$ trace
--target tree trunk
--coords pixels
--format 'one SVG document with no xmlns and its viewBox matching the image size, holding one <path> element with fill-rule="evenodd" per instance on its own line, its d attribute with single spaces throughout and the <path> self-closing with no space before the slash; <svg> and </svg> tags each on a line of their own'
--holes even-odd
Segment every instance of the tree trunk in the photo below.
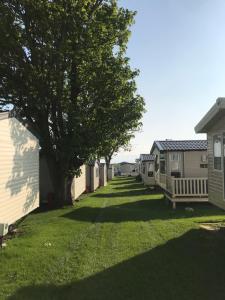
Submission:
<svg viewBox="0 0 225 300">
<path fill-rule="evenodd" d="M 65 203 L 67 205 L 73 205 L 72 190 L 72 185 L 74 177 L 75 176 L 67 176 L 65 180 L 66 182 L 66 188 Z"/>
<path fill-rule="evenodd" d="M 107 180 L 108 182 L 109 180 L 108 171 L 109 169 L 111 158 L 112 157 L 106 156 L 105 158 L 106 166 Z"/>
<path fill-rule="evenodd" d="M 58 171 L 54 176 L 54 190 L 55 202 L 56 206 L 62 207 L 65 203 L 66 205 L 66 197 L 67 193 L 66 182 L 66 178 L 58 169 Z"/>
<path fill-rule="evenodd" d="M 50 180 L 53 188 L 52 203 L 53 207 L 61 207 L 64 205 L 71 205 L 72 203 L 71 189 L 72 179 L 68 177 L 66 168 L 63 166 L 66 166 L 66 163 L 64 164 L 57 162 L 54 158 L 54 157 L 45 156 L 45 157 L 49 171 Z"/>
</svg>

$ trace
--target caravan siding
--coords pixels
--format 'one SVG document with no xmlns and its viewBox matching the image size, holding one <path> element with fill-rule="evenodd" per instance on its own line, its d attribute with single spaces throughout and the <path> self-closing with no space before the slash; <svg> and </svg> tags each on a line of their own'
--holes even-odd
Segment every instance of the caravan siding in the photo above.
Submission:
<svg viewBox="0 0 225 300">
<path fill-rule="evenodd" d="M 54 196 L 54 190 L 53 185 L 48 166 L 46 158 L 44 156 L 40 155 L 40 200 L 41 204 L 48 203 L 49 199 L 49 195 L 53 194 Z M 71 187 L 71 192 L 72 200 L 74 200 L 78 198 L 81 194 L 85 192 L 86 188 L 86 169 L 85 165 L 81 166 L 81 168 L 82 173 L 80 177 L 74 177 Z"/>
<path fill-rule="evenodd" d="M 99 186 L 99 167 L 98 163 L 93 164 L 95 165 L 87 165 L 86 168 L 86 187 L 87 191 L 92 192 L 96 190 Z"/>
<path fill-rule="evenodd" d="M 207 158 L 207 151 L 187 151 L 189 152 L 184 152 L 184 177 L 188 178 L 191 177 L 202 178 L 206 178 L 208 177 Z M 204 156 L 206 159 L 206 161 L 204 163 L 203 158 Z M 203 165 L 207 166 L 204 169 Z"/>
<path fill-rule="evenodd" d="M 208 162 L 209 182 L 209 201 L 214 204 L 221 208 L 225 209 L 224 190 L 224 188 L 223 171 L 218 170 L 214 170 L 213 153 L 213 139 L 214 135 L 221 134 L 225 131 L 225 129 L 224 120 L 220 120 L 211 130 L 208 134 Z"/>
<path fill-rule="evenodd" d="M 131 175 L 134 169 L 135 169 L 135 165 L 130 163 L 122 163 L 124 164 L 120 164 L 120 167 L 121 175 L 127 176 Z"/>
<path fill-rule="evenodd" d="M 106 165 L 105 163 L 101 163 L 100 166 L 100 171 L 99 169 L 100 177 L 100 186 L 106 186 L 107 184 L 107 172 Z"/>
<path fill-rule="evenodd" d="M 100 171 L 99 164 L 97 163 L 95 163 L 95 165 L 92 169 L 92 175 L 93 173 L 92 179 L 93 177 L 92 186 L 94 192 L 99 186 L 100 180 L 99 176 L 100 178 Z"/>
<path fill-rule="evenodd" d="M 39 206 L 39 141 L 15 118 L 9 118 L 0 120 L 1 131 L 0 142 L 0 149 L 1 151 L 0 160 L 0 223 L 12 224 Z"/>
<path fill-rule="evenodd" d="M 108 171 L 108 180 L 112 180 L 114 177 L 114 166 L 110 164 Z"/>
<path fill-rule="evenodd" d="M 71 188 L 72 199 L 75 200 L 82 194 L 85 192 L 86 188 L 86 169 L 85 165 L 84 165 L 80 167 L 81 173 L 82 174 L 78 177 L 74 177 Z"/>
<path fill-rule="evenodd" d="M 166 164 L 166 174 L 171 177 L 171 172 L 180 172 L 181 177 L 188 178 L 204 178 L 208 177 L 208 171 L 207 167 L 203 167 L 203 165 L 207 165 L 207 161 L 203 162 L 203 155 L 207 160 L 207 151 L 188 151 L 180 152 L 182 151 L 175 152 L 171 151 L 166 153 L 166 159 L 167 163 Z M 177 155 L 179 159 L 177 161 L 173 161 L 172 158 L 175 153 Z"/>
<path fill-rule="evenodd" d="M 145 185 L 149 185 L 154 186 L 155 184 L 155 175 L 154 166 L 154 162 L 142 162 L 141 165 L 141 174 L 142 180 Z M 148 172 L 152 172 L 152 175 L 150 176 L 149 177 L 150 173 Z"/>
</svg>

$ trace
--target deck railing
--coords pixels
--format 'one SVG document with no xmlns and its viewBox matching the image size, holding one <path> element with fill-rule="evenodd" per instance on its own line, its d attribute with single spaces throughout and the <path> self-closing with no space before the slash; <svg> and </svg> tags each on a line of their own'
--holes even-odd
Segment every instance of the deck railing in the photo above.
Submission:
<svg viewBox="0 0 225 300">
<path fill-rule="evenodd" d="M 173 197 L 177 197 L 181 196 L 186 197 L 207 197 L 208 195 L 208 178 L 177 178 L 169 176 L 162 174 L 160 174 L 161 187 L 167 190 L 172 196 Z"/>
<path fill-rule="evenodd" d="M 163 187 L 165 185 L 166 187 L 167 177 L 165 174 L 161 174 L 160 172 L 159 181 L 160 179 L 160 183 Z"/>
<path fill-rule="evenodd" d="M 208 178 L 174 178 L 174 195 L 185 196 L 208 196 Z"/>
</svg>

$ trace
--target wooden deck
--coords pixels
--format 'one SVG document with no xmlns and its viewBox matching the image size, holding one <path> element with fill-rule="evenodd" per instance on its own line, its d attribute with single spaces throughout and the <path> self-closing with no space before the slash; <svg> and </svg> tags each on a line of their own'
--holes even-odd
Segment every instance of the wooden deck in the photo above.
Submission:
<svg viewBox="0 0 225 300">
<path fill-rule="evenodd" d="M 165 196 L 173 203 L 173 208 L 176 208 L 176 203 L 179 202 L 208 202 L 208 178 L 177 178 L 169 176 L 162 174 L 160 174 L 158 184 L 165 192 Z"/>
</svg>

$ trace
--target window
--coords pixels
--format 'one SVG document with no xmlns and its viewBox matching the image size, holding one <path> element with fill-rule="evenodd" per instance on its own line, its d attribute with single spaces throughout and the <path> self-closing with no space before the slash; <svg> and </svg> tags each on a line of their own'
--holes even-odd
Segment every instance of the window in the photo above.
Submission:
<svg viewBox="0 0 225 300">
<path fill-rule="evenodd" d="M 223 155 L 225 159 L 225 132 L 223 135 Z M 224 158 L 224 162 L 225 164 L 225 160 Z"/>
<path fill-rule="evenodd" d="M 200 164 L 200 168 L 208 168 L 208 164 Z"/>
<path fill-rule="evenodd" d="M 177 161 L 172 161 L 171 164 L 171 171 L 179 171 L 179 162 Z"/>
<path fill-rule="evenodd" d="M 96 177 L 99 177 L 99 167 L 96 167 Z"/>
<path fill-rule="evenodd" d="M 213 145 L 214 161 L 214 169 L 219 170 L 223 169 L 222 168 L 222 143 L 221 139 L 222 141 L 221 135 L 216 135 L 218 136 L 214 136 L 213 141 Z"/>
<path fill-rule="evenodd" d="M 177 152 L 173 152 L 175 153 L 171 153 L 170 156 L 170 160 L 173 161 L 178 161 L 179 159 L 179 153 Z"/>
<path fill-rule="evenodd" d="M 161 174 L 165 174 L 166 165 L 165 160 L 161 160 L 163 161 L 160 161 L 160 172 Z"/>
<path fill-rule="evenodd" d="M 148 173 L 148 177 L 153 177 L 154 175 L 154 164 L 152 163 L 149 164 Z"/>
<path fill-rule="evenodd" d="M 206 163 L 207 161 L 207 155 L 205 154 L 201 156 L 201 162 Z"/>
<path fill-rule="evenodd" d="M 171 174 L 171 176 L 177 178 L 181 178 L 181 173 L 177 171 L 172 171 Z"/>
<path fill-rule="evenodd" d="M 142 173 L 145 174 L 145 164 L 143 164 L 142 169 Z"/>
<path fill-rule="evenodd" d="M 165 159 L 165 153 L 160 153 L 160 158 L 161 160 Z"/>
<path fill-rule="evenodd" d="M 158 172 L 159 168 L 159 157 L 157 154 L 155 161 L 155 171 Z"/>
<path fill-rule="evenodd" d="M 149 171 L 152 171 L 153 173 L 154 169 L 154 165 L 155 164 L 151 163 L 149 165 Z"/>
</svg>

